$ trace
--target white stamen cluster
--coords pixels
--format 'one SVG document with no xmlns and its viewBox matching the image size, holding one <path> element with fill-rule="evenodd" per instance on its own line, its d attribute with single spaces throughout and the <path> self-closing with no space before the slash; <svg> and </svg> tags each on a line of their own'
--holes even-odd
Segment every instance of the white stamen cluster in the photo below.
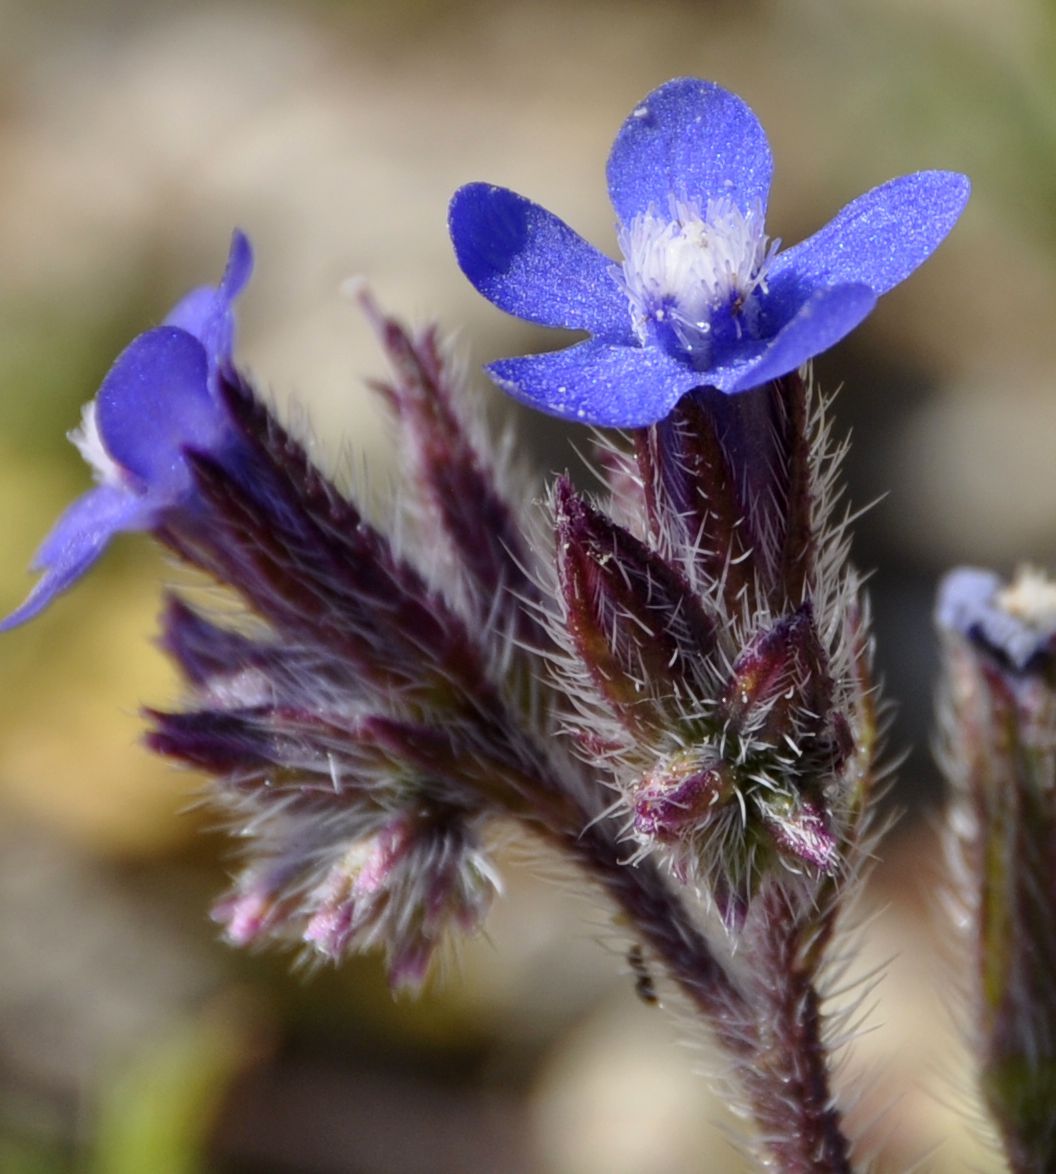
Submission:
<svg viewBox="0 0 1056 1174">
<path fill-rule="evenodd" d="M 621 282 L 629 301 L 635 330 L 643 344 L 647 339 L 650 322 L 667 323 L 687 354 L 706 359 L 709 348 L 713 317 L 716 311 L 727 306 L 750 330 L 753 325 L 753 295 L 757 289 L 766 289 L 766 269 L 780 242 L 770 242 L 763 230 L 763 209 L 758 204 L 744 212 L 727 197 L 709 200 L 703 213 L 698 203 L 670 197 L 668 216 L 660 216 L 652 207 L 620 230 L 619 243 L 624 256 Z"/>
</svg>

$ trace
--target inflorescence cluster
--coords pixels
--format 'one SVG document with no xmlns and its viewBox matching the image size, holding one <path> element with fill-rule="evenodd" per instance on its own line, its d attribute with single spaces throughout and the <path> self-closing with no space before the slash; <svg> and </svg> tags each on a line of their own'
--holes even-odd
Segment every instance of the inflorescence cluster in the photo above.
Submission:
<svg viewBox="0 0 1056 1174">
<path fill-rule="evenodd" d="M 253 268 L 249 241 L 236 231 L 220 284 L 195 290 L 118 357 L 73 438 L 98 480 L 60 519 L 35 558 L 40 581 L 3 628 L 29 621 L 85 573 L 118 532 L 140 530 L 238 596 L 241 612 L 216 616 L 174 595 L 164 608 L 162 640 L 187 682 L 180 710 L 147 712 L 150 747 L 211 777 L 210 798 L 240 832 L 243 866 L 213 913 L 233 943 L 285 942 L 330 960 L 367 948 L 384 951 L 393 987 L 418 987 L 447 940 L 480 929 L 500 888 L 494 831 L 514 823 L 563 854 L 614 907 L 639 959 L 667 975 L 667 989 L 701 1014 L 732 1065 L 764 1163 L 789 1172 L 850 1170 L 851 1148 L 831 1085 L 832 1030 L 822 1010 L 819 979 L 837 916 L 863 867 L 876 794 L 877 707 L 867 609 L 853 565 L 827 400 L 813 385 L 808 361 L 847 334 L 945 239 L 969 197 L 965 177 L 937 170 L 896 178 L 852 202 L 819 232 L 787 250 L 763 231 L 772 160 L 763 128 L 742 100 L 713 84 L 683 77 L 660 87 L 629 114 L 612 147 L 607 174 L 623 260 L 607 258 L 555 216 L 514 192 L 477 182 L 458 190 L 450 205 L 450 232 L 461 269 L 483 295 L 509 314 L 590 336 L 560 352 L 499 360 L 488 369 L 498 387 L 541 411 L 613 431 L 595 434 L 599 489 L 589 495 L 561 475 L 534 508 L 483 426 L 434 329 L 410 333 L 360 293 L 392 370 L 377 388 L 399 429 L 405 524 L 399 544 L 333 484 L 255 390 L 234 360 L 234 304 Z M 988 934 L 1000 931 L 1006 968 L 981 1034 L 989 1101 L 1023 1170 L 1046 1142 L 1016 1132 L 1036 1109 L 1036 1089 L 1009 1088 L 1011 1064 L 1033 1046 L 1052 1069 L 1052 993 L 1034 989 L 1039 956 L 1052 954 L 1051 881 L 1041 894 L 995 865 L 988 838 L 1001 826 L 1000 852 L 1052 856 L 1052 760 L 1050 714 L 1053 653 L 985 575 L 950 580 L 940 613 L 956 675 L 947 740 L 967 808 L 966 872 L 1003 888 L 976 893 Z M 1012 763 L 991 753 L 985 725 L 1024 731 Z M 1012 804 L 1029 791 L 1031 814 Z"/>
</svg>

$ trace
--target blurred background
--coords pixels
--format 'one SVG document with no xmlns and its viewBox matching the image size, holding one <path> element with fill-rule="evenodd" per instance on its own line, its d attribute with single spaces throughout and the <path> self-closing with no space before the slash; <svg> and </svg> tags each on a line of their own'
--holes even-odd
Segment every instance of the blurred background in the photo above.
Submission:
<svg viewBox="0 0 1056 1174">
<path fill-rule="evenodd" d="M 890 746 L 906 754 L 894 800 L 906 810 L 870 885 L 861 972 L 894 958 L 868 1024 L 839 1077 L 844 1088 L 869 1078 L 854 1117 L 881 1154 L 876 1169 L 997 1169 L 975 1136 L 963 1064 L 948 1018 L 950 958 L 943 956 L 934 814 L 941 794 L 927 744 L 936 655 L 928 617 L 937 576 L 955 562 L 1056 564 L 1054 333 L 1056 318 L 1056 6 L 1048 0 L 718 0 L 504 3 L 499 0 L 309 0 L 302 3 L 0 0 L 0 612 L 11 610 L 31 583 L 23 568 L 61 507 L 88 485 L 88 472 L 64 438 L 118 351 L 193 285 L 218 278 L 235 223 L 254 239 L 258 272 L 241 302 L 241 358 L 274 397 L 383 491 L 391 439 L 363 380 L 382 371 L 373 343 L 339 285 L 364 273 L 385 305 L 417 322 L 436 317 L 457 336 L 469 365 L 554 344 L 480 300 L 457 273 L 445 235 L 445 202 L 459 183 L 484 178 L 529 194 L 610 251 L 615 241 L 602 167 L 619 122 L 649 89 L 679 73 L 710 77 L 744 96 L 769 131 L 777 163 L 768 229 L 794 243 L 862 191 L 895 175 L 932 166 L 972 175 L 974 200 L 948 244 L 818 368 L 823 387 L 843 386 L 836 417 L 855 437 L 848 473 L 855 503 L 879 502 L 857 525 L 856 561 L 872 571 L 881 668 L 899 713 Z M 206 911 L 224 885 L 231 846 L 193 806 L 202 781 L 151 760 L 137 744 L 140 702 L 173 703 L 178 687 L 152 642 L 160 583 L 182 580 L 144 541 L 126 538 L 76 592 L 0 647 L 0 1171 L 376 1173 L 492 1170 L 576 1174 L 739 1170 L 723 1110 L 694 1072 L 706 1061 L 662 1014 L 636 1000 L 626 963 L 595 942 L 605 914 L 573 906 L 519 853 L 506 868 L 507 894 L 455 973 L 415 1003 L 391 999 L 373 958 L 308 976 L 279 956 L 243 956 L 219 943 Z M 576 462 L 568 430 L 523 414 L 513 418 L 519 447 L 540 477 Z M 496 419 L 515 411 L 493 395 Z"/>
</svg>

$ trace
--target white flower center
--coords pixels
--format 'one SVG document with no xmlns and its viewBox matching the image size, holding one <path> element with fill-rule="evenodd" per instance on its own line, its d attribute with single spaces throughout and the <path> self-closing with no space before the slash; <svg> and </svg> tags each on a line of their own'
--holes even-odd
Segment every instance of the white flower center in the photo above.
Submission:
<svg viewBox="0 0 1056 1174">
<path fill-rule="evenodd" d="M 997 595 L 997 602 L 1002 609 L 1031 627 L 1041 631 L 1046 631 L 1056 626 L 1056 583 L 1041 571 L 1029 566 L 1018 568 L 1014 581 Z"/>
<path fill-rule="evenodd" d="M 709 200 L 703 213 L 698 203 L 670 198 L 668 216 L 661 216 L 652 207 L 620 230 L 619 243 L 625 259 L 619 279 L 629 301 L 635 331 L 644 345 L 650 337 L 666 342 L 698 361 L 706 361 L 716 342 L 727 336 L 737 338 L 754 327 L 756 290 L 766 290 L 766 269 L 780 242 L 770 242 L 763 231 L 763 211 L 759 204 L 744 212 L 727 197 Z"/>
</svg>

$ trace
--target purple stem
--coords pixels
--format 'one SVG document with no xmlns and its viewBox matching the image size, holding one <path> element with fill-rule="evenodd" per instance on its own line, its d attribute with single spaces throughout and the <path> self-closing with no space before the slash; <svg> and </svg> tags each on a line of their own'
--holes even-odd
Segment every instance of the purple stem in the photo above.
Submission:
<svg viewBox="0 0 1056 1174">
<path fill-rule="evenodd" d="M 579 831 L 568 828 L 557 840 L 610 898 L 702 1016 L 729 1057 L 745 1094 L 770 1166 L 784 1174 L 851 1174 L 851 1148 L 831 1089 L 828 1053 L 823 1037 L 823 1018 L 814 979 L 813 924 L 804 924 L 777 885 L 763 899 L 776 906 L 763 912 L 764 931 L 753 944 L 753 977 L 745 988 L 736 984 L 657 867 L 648 859 L 629 866 L 607 820 Z"/>
</svg>

